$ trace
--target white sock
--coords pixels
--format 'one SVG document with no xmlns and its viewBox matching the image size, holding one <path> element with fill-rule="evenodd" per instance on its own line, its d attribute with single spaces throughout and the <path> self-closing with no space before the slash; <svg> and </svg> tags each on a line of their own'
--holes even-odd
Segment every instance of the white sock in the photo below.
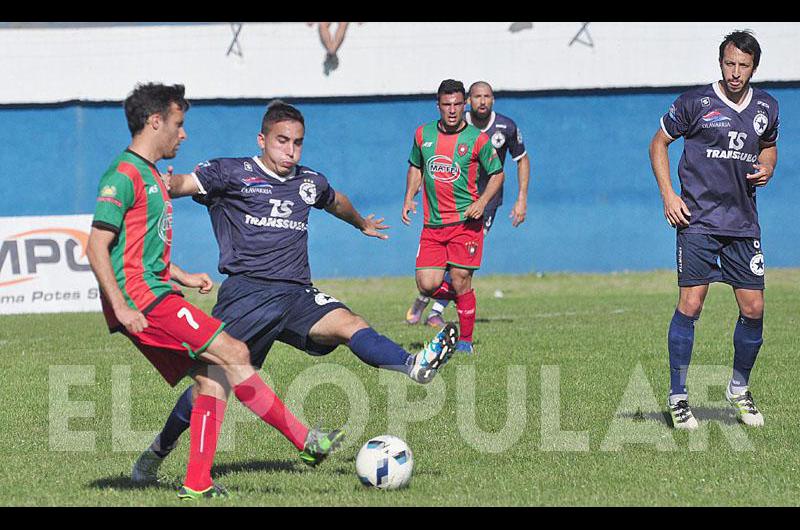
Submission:
<svg viewBox="0 0 800 530">
<path fill-rule="evenodd" d="M 444 301 L 444 303 L 438 300 L 436 300 L 433 305 L 431 311 L 431 313 L 437 313 L 442 314 L 446 307 L 449 302 L 450 301 Z"/>
<path fill-rule="evenodd" d="M 688 400 L 688 394 L 671 394 L 669 397 L 669 403 L 670 405 L 674 405 L 679 401 L 684 400 Z"/>
<path fill-rule="evenodd" d="M 737 395 L 742 394 L 748 390 L 748 386 L 747 385 L 743 386 L 735 386 L 732 380 L 729 383 L 728 387 L 728 391 L 729 395 Z"/>
</svg>

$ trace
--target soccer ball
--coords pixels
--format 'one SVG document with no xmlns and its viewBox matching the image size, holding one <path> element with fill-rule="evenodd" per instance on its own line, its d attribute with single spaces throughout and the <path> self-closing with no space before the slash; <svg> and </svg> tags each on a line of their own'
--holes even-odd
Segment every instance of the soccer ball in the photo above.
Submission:
<svg viewBox="0 0 800 530">
<path fill-rule="evenodd" d="M 396 436 L 388 435 L 382 435 L 370 439 L 359 451 L 356 458 L 356 472 L 363 485 L 385 490 L 398 489 L 406 486 L 410 481 L 414 464 L 412 452 L 404 441 Z"/>
</svg>

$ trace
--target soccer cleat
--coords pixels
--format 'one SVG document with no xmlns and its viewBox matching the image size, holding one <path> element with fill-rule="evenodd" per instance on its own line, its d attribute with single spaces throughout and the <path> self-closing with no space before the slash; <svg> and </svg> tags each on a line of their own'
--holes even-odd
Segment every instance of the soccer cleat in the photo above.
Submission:
<svg viewBox="0 0 800 530">
<path fill-rule="evenodd" d="M 436 335 L 419 353 L 414 356 L 414 363 L 409 373 L 409 377 L 419 383 L 424 384 L 430 382 L 440 368 L 447 362 L 454 352 L 454 348 L 458 334 L 458 330 L 455 324 L 447 323 Z"/>
<path fill-rule="evenodd" d="M 734 395 L 726 387 L 726 397 L 730 404 L 737 409 L 737 419 L 745 425 L 753 427 L 760 427 L 764 425 L 764 420 L 763 416 L 758 410 L 755 405 L 751 392 L 748 390 L 740 394 Z"/>
<path fill-rule="evenodd" d="M 193 500 L 197 501 L 206 498 L 225 498 L 229 497 L 229 493 L 221 484 L 213 483 L 210 487 L 205 490 L 199 492 L 191 489 L 184 485 L 177 490 L 177 495 L 180 500 Z"/>
<path fill-rule="evenodd" d="M 300 457 L 303 462 L 309 466 L 314 467 L 324 461 L 330 453 L 339 447 L 344 437 L 344 432 L 338 429 L 329 432 L 321 430 L 318 426 L 309 431 L 304 444 L 304 450 L 300 452 Z"/>
<path fill-rule="evenodd" d="M 466 355 L 470 355 L 474 354 L 474 349 L 473 345 L 471 341 L 459 340 L 455 347 L 455 351 L 466 354 Z"/>
<path fill-rule="evenodd" d="M 410 325 L 414 325 L 418 323 L 422 316 L 423 311 L 427 306 L 431 299 L 427 297 L 417 297 L 411 307 L 407 312 L 406 317 L 406 323 Z"/>
<path fill-rule="evenodd" d="M 430 312 L 425 322 L 426 325 L 436 328 L 440 328 L 446 324 L 445 320 L 443 318 L 441 313 L 433 311 Z"/>
<path fill-rule="evenodd" d="M 159 468 L 164 459 L 156 454 L 149 446 L 138 458 L 135 462 L 132 469 L 131 476 L 132 481 L 136 483 L 149 484 L 156 484 L 161 482 L 160 478 L 158 474 Z"/>
<path fill-rule="evenodd" d="M 693 430 L 698 428 L 698 422 L 694 417 L 687 400 L 680 400 L 673 404 L 668 401 L 667 405 L 670 413 L 674 429 Z"/>
</svg>

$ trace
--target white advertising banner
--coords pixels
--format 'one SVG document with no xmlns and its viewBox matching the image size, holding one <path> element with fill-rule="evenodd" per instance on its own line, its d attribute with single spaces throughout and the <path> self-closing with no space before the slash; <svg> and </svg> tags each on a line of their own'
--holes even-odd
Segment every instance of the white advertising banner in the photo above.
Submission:
<svg viewBox="0 0 800 530">
<path fill-rule="evenodd" d="M 101 309 L 97 282 L 90 268 L 86 254 L 92 215 L 0 217 L 0 314 L 42 313 L 96 311 Z"/>
</svg>

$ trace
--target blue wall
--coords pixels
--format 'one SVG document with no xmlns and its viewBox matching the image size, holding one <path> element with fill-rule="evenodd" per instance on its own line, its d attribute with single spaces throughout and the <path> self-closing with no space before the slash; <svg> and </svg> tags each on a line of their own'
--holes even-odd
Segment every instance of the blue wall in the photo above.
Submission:
<svg viewBox="0 0 800 530">
<path fill-rule="evenodd" d="M 661 117 L 677 93 L 499 97 L 495 109 L 514 118 L 522 129 L 532 162 L 528 220 L 515 230 L 508 219 L 516 188 L 516 163 L 506 162 L 506 200 L 489 238 L 483 266 L 484 273 L 524 273 L 538 271 L 601 271 L 673 268 L 675 235 L 663 219 L 661 202 L 648 160 L 647 147 Z M 416 126 L 437 116 L 433 100 L 340 103 L 300 103 L 307 125 L 303 163 L 326 174 L 335 188 L 346 193 L 361 212 L 385 215 L 391 228 L 388 242 L 365 238 L 353 228 L 321 211 L 313 211 L 310 232 L 311 267 L 314 277 L 412 275 L 421 223 L 421 209 L 410 228 L 400 222 L 408 152 Z M 92 213 L 98 177 L 130 139 L 120 106 L 72 106 L 62 108 L 1 109 L 0 162 L 4 194 L 0 195 L 1 216 Z M 758 194 L 767 266 L 800 266 L 800 250 L 796 206 L 800 201 L 796 177 L 800 160 L 800 134 L 797 117 L 800 110 L 800 88 L 777 88 L 769 90 L 781 103 L 782 128 L 779 143 L 779 165 L 774 180 Z M 187 115 L 188 139 L 173 162 L 177 172 L 190 171 L 198 161 L 221 156 L 241 156 L 257 154 L 256 140 L 264 104 L 198 104 Z M 188 199 L 175 201 L 174 261 L 190 271 L 216 271 L 216 247 L 205 210 Z M 675 172 L 682 148 L 680 139 L 670 149 L 672 170 L 677 189 Z"/>
</svg>

